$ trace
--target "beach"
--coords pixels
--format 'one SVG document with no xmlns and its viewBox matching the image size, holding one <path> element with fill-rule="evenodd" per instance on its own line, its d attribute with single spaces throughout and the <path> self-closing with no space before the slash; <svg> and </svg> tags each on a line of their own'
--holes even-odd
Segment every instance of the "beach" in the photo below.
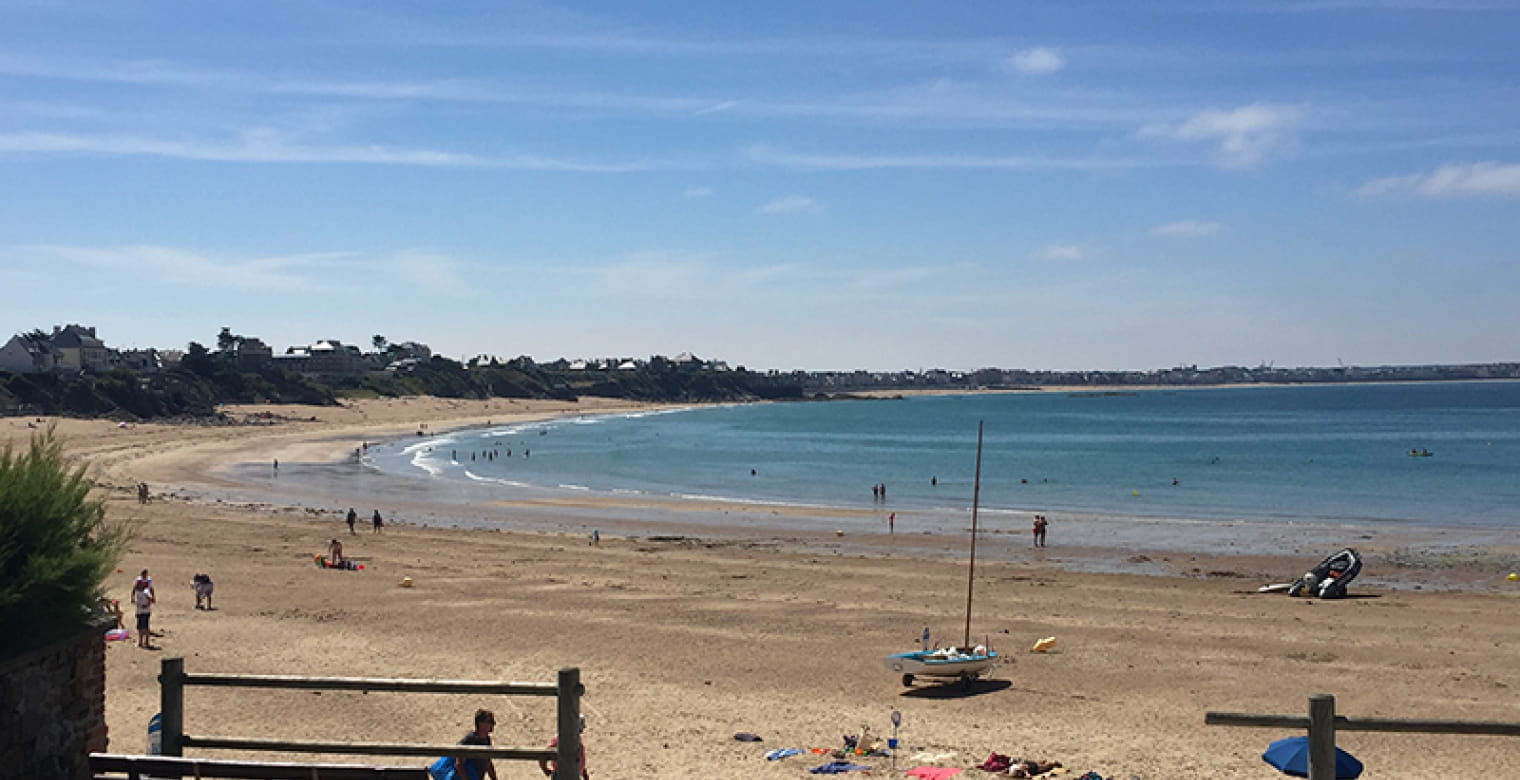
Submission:
<svg viewBox="0 0 1520 780">
<path fill-rule="evenodd" d="M 1121 526 L 1053 522 L 1049 548 L 1036 551 L 1010 533 L 988 538 L 976 561 L 971 637 L 1004 653 L 991 679 L 966 692 L 923 685 L 906 690 L 881 656 L 914 648 L 925 625 L 945 644 L 963 642 L 968 567 L 959 538 L 778 528 L 766 521 L 775 508 L 705 506 L 696 511 L 750 512 L 754 521 L 717 535 L 666 511 L 655 535 L 635 504 L 497 502 L 476 509 L 505 529 L 467 528 L 468 501 L 441 509 L 433 496 L 372 483 L 350 459 L 365 445 L 449 428 L 633 409 L 621 401 L 352 400 L 341 407 L 227 407 L 237 426 L 62 420 L 57 429 L 69 452 L 89 463 L 113 518 L 134 522 L 138 533 L 107 591 L 124 601 L 137 570 L 150 569 L 158 591 L 159 652 L 113 642 L 108 654 L 107 712 L 112 752 L 141 752 L 148 720 L 157 709 L 160 658 L 183 655 L 187 671 L 550 681 L 561 666 L 579 667 L 586 689 L 588 763 L 594 777 L 801 777 L 825 758 L 807 754 L 769 763 L 762 754 L 772 748 L 839 747 L 844 734 L 890 735 L 890 712 L 903 713 L 898 769 L 914 766 L 913 754 L 955 754 L 941 765 L 970 767 L 996 752 L 1122 778 L 1254 778 L 1275 776 L 1258 758 L 1266 744 L 1291 732 L 1203 725 L 1207 710 L 1303 714 L 1311 692 L 1333 693 L 1340 713 L 1351 717 L 1472 719 L 1520 722 L 1520 622 L 1512 619 L 1520 588 L 1502 579 L 1514 546 L 1443 544 L 1424 536 L 1310 540 L 1234 555 L 1136 547 L 1125 534 L 1087 531 Z M 553 735 L 554 709 L 548 699 L 190 689 L 185 720 L 187 733 L 303 739 L 453 743 L 479 706 L 496 710 L 498 745 L 542 745 Z M 1369 777 L 1520 775 L 1520 746 L 1514 738 L 1342 732 L 1337 743 L 1367 763 Z M 1257 585 L 1292 579 L 1340 543 L 1369 550 L 1368 570 L 1347 601 L 1318 601 L 1255 593 Z M 364 571 L 322 570 L 311 563 L 335 536 Z M 215 579 L 214 611 L 196 611 L 189 578 L 200 571 Z M 0 441 L 25 442 L 27 419 L 0 419 Z M 376 495 L 384 495 L 387 527 L 374 534 L 367 522 Z M 498 761 L 501 777 L 538 777 L 534 765 Z M 132 488 L 147 481 L 155 501 L 140 506 Z M 350 505 L 361 515 L 353 537 L 341 518 Z M 1050 653 L 1029 652 L 1037 638 L 1057 639 Z M 734 741 L 737 732 L 757 733 L 760 744 Z M 887 759 L 861 759 L 884 775 Z"/>
</svg>

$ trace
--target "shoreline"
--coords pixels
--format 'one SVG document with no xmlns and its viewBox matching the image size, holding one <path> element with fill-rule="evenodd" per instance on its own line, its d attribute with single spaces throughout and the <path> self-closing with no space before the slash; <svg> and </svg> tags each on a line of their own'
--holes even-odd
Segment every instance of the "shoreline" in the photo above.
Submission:
<svg viewBox="0 0 1520 780">
<path fill-rule="evenodd" d="M 681 409 L 690 405 L 633 404 L 609 399 L 587 399 L 584 403 L 404 398 L 354 401 L 339 407 L 249 405 L 225 407 L 235 417 L 274 411 L 278 423 L 224 426 L 140 425 L 122 429 L 104 421 L 69 421 L 60 435 L 107 432 L 92 445 L 69 448 L 100 463 L 96 480 L 125 496 L 138 481 L 147 481 L 160 496 L 199 505 L 241 506 L 250 511 L 298 511 L 312 520 L 341 517 L 350 505 L 369 511 L 381 507 L 390 522 L 487 532 L 529 532 L 574 536 L 677 537 L 703 543 L 768 545 L 799 552 L 905 559 L 955 558 L 963 553 L 970 518 L 909 508 L 819 506 L 643 495 L 576 494 L 527 488 L 506 497 L 488 487 L 378 472 L 357 458 L 365 446 L 401 446 L 412 436 L 577 416 Z M 1253 519 L 1175 517 L 1045 509 L 1057 547 L 1035 551 L 1027 542 L 1026 514 L 1038 510 L 984 508 L 979 541 L 986 559 L 1086 573 L 1103 572 L 1189 578 L 1207 572 L 1230 572 L 1259 585 L 1291 579 L 1341 547 L 1356 547 L 1368 563 L 1358 584 L 1364 587 L 1502 592 L 1512 589 L 1502 576 L 1520 567 L 1520 548 L 1506 528 L 1340 519 L 1274 522 Z M 896 533 L 885 533 L 885 515 L 896 512 Z M 277 460 L 284 466 L 278 474 L 262 465 Z M 937 530 L 916 527 L 921 519 Z"/>
</svg>

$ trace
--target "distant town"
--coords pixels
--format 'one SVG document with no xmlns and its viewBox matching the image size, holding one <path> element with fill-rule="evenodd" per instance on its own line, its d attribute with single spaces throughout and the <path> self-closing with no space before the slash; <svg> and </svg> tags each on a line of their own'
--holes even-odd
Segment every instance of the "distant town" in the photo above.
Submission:
<svg viewBox="0 0 1520 780">
<path fill-rule="evenodd" d="M 584 394 L 662 401 L 804 400 L 899 390 L 1035 390 L 1055 386 L 1109 389 L 1128 387 L 1520 379 L 1520 362 L 1442 365 L 1301 367 L 1188 366 L 1135 371 L 1057 371 L 999 368 L 958 371 L 935 369 L 916 371 L 754 371 L 684 352 L 673 355 L 560 358 L 543 364 L 528 357 L 481 355 L 457 361 L 437 355 L 425 344 L 373 336 L 367 349 L 332 338 L 276 350 L 259 338 L 222 329 L 210 347 L 191 341 L 186 348 L 116 349 L 92 326 L 69 324 L 17 333 L 0 346 L 0 412 L 101 414 L 130 412 L 140 417 L 206 413 L 218 403 L 232 401 L 332 403 L 345 394 L 397 395 L 430 394 L 452 397 L 573 397 Z"/>
</svg>

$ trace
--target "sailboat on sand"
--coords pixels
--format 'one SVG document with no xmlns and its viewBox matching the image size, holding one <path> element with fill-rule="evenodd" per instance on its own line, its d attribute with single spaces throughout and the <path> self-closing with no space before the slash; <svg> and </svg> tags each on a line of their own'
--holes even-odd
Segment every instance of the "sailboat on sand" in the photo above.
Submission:
<svg viewBox="0 0 1520 780">
<path fill-rule="evenodd" d="M 962 645 L 930 649 L 928 629 L 924 635 L 924 647 L 916 651 L 892 654 L 883 658 L 883 663 L 889 670 L 901 674 L 903 686 L 912 686 L 917 678 L 958 679 L 964 686 L 992 671 L 998 660 L 998 654 L 985 646 L 971 644 L 971 614 L 978 519 L 980 477 L 983 431 L 979 421 L 971 523 L 971 536 L 965 618 L 965 635 Z"/>
</svg>

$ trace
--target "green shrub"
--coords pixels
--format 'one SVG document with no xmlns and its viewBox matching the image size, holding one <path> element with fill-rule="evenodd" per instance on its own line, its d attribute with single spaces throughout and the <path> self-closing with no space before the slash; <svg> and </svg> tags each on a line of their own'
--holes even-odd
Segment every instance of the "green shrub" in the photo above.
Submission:
<svg viewBox="0 0 1520 780">
<path fill-rule="evenodd" d="M 107 575 L 113 571 L 128 539 L 125 525 L 105 521 L 104 501 L 90 496 L 92 486 L 84 465 L 69 465 L 51 427 L 41 434 L 33 436 L 28 447 L 18 454 L 11 444 L 0 451 L 0 627 L 0 648 L 8 649 L 33 645 L 86 624 L 99 612 L 100 589 Z"/>
</svg>

